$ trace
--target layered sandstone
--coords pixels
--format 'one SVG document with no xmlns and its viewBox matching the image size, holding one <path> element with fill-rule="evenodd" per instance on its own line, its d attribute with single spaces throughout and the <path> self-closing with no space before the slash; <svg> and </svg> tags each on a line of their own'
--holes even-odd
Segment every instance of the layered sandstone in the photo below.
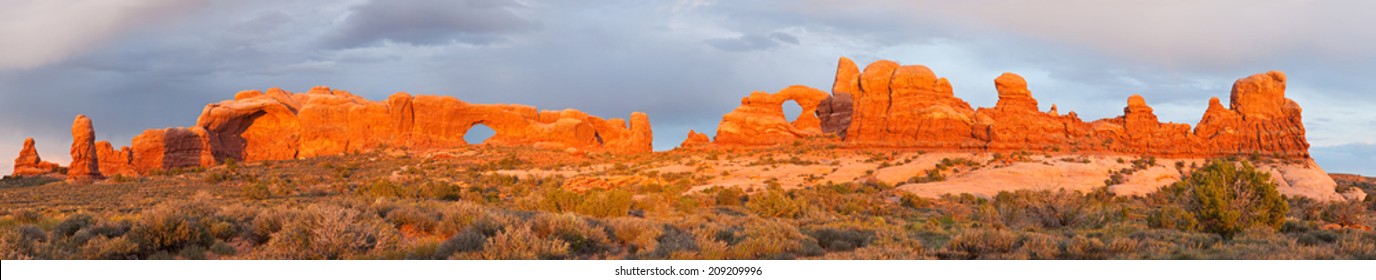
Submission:
<svg viewBox="0 0 1376 280">
<path fill-rule="evenodd" d="M 468 144 L 463 137 L 473 126 L 481 124 L 491 128 L 497 132 L 483 144 L 509 146 L 531 146 L 563 150 L 567 149 L 628 154 L 651 152 L 652 133 L 647 115 L 637 112 L 632 114 L 629 121 L 617 118 L 604 119 L 573 109 L 556 111 L 540 110 L 530 106 L 499 104 L 472 104 L 447 96 L 413 96 L 404 92 L 392 95 L 385 101 L 373 102 L 347 92 L 323 87 L 317 87 L 306 93 L 293 94 L 274 88 L 265 92 L 247 91 L 236 94 L 236 99 L 208 105 L 197 121 L 197 126 L 209 132 L 209 150 L 213 151 L 215 161 L 234 159 L 244 161 L 294 159 L 370 150 L 385 146 L 421 148 L 449 148 Z"/>
<path fill-rule="evenodd" d="M 776 93 L 755 92 L 741 100 L 741 106 L 723 116 L 715 137 L 715 143 L 726 145 L 765 145 L 789 142 L 793 140 L 822 134 L 821 120 L 816 116 L 816 110 L 828 95 L 822 91 L 808 87 L 795 85 L 786 88 Z M 784 116 L 783 104 L 788 101 L 795 101 L 802 109 L 801 114 L 791 122 Z"/>
<path fill-rule="evenodd" d="M 98 159 L 100 173 L 106 176 L 122 175 L 123 176 L 136 176 L 139 174 L 133 163 L 133 150 L 129 147 L 121 147 L 117 151 L 109 141 L 98 141 L 96 144 L 96 152 Z"/>
<path fill-rule="evenodd" d="M 831 95 L 821 99 L 814 110 L 804 104 L 804 114 L 816 114 L 822 133 L 840 136 L 847 145 L 855 147 L 886 147 L 986 151 L 1039 151 L 1100 152 L 1186 158 L 1196 158 L 1246 154 L 1261 154 L 1289 158 L 1309 158 L 1300 107 L 1284 95 L 1286 78 L 1281 72 L 1273 71 L 1237 80 L 1232 89 L 1230 106 L 1225 108 L 1217 97 L 1210 100 L 1209 108 L 1198 125 L 1191 129 L 1189 124 L 1161 123 L 1142 95 L 1130 95 L 1122 116 L 1089 122 L 1082 121 L 1076 113 L 1061 114 L 1054 104 L 1049 112 L 1042 112 L 1025 79 L 1013 73 L 1005 73 L 993 80 L 999 99 L 993 108 L 974 108 L 954 95 L 949 81 L 922 65 L 901 65 L 893 61 L 879 60 L 861 70 L 850 60 L 844 57 L 839 60 Z M 743 99 L 741 107 L 723 117 L 716 140 L 720 144 L 753 145 L 775 144 L 808 135 L 805 127 L 790 125 L 777 109 L 783 98 L 757 92 Z M 785 91 L 808 92 L 817 90 L 798 86 Z"/>
<path fill-rule="evenodd" d="M 59 173 L 60 165 L 42 160 L 35 146 L 35 142 L 33 138 L 25 138 L 23 146 L 19 155 L 14 162 L 13 176 L 32 176 L 56 174 Z"/>
<path fill-rule="evenodd" d="M 68 180 L 80 181 L 98 179 L 104 178 L 99 169 L 99 161 L 95 144 L 95 134 L 92 122 L 86 115 L 78 115 L 74 121 L 71 130 L 73 137 L 70 153 L 72 160 L 68 168 Z"/>
<path fill-rule="evenodd" d="M 132 139 L 132 149 L 133 155 L 131 161 L 134 168 L 141 174 L 147 174 L 153 171 L 177 168 L 204 166 L 212 166 L 215 162 L 210 145 L 210 134 L 205 129 L 197 127 L 177 128 L 153 129 L 147 130 Z"/>
</svg>

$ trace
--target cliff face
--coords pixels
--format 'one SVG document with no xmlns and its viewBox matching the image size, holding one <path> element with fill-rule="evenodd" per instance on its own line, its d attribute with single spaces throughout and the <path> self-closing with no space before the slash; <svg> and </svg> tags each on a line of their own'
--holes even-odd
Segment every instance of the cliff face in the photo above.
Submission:
<svg viewBox="0 0 1376 280">
<path fill-rule="evenodd" d="M 293 94 L 277 89 L 270 89 L 265 93 L 253 91 L 240 92 L 235 99 L 208 105 L 198 119 L 197 126 L 208 132 L 208 147 L 216 161 L 231 159 L 246 161 L 304 158 L 373 149 L 386 146 L 421 148 L 445 148 L 469 144 L 462 137 L 475 125 L 484 124 L 497 132 L 485 144 L 509 146 L 532 146 L 546 148 L 627 154 L 651 152 L 652 133 L 647 115 L 637 112 L 632 114 L 628 125 L 625 119 L 604 119 L 572 109 L 557 111 L 539 111 L 530 106 L 501 104 L 493 105 L 467 103 L 448 96 L 415 96 L 405 93 L 394 94 L 385 101 L 370 101 L 343 91 L 318 86 L 307 93 Z"/>
<path fill-rule="evenodd" d="M 949 81 L 939 77 L 926 66 L 901 64 L 881 59 L 860 70 L 851 60 L 843 57 L 839 60 L 831 95 L 820 102 L 815 111 L 823 132 L 841 137 L 844 144 L 854 147 L 891 147 L 947 150 L 1101 152 L 1172 157 L 1210 157 L 1256 153 L 1291 158 L 1309 158 L 1299 105 L 1284 97 L 1285 75 L 1275 71 L 1239 79 L 1232 88 L 1230 108 L 1224 108 L 1218 98 L 1213 98 L 1201 122 L 1192 130 L 1188 124 L 1161 123 L 1141 95 L 1130 96 L 1122 116 L 1085 123 L 1073 112 L 1061 115 L 1054 104 L 1049 112 L 1038 112 L 1038 103 L 1022 77 L 1006 72 L 994 80 L 999 98 L 995 107 L 974 109 L 966 102 L 954 96 Z M 801 133 L 774 133 L 777 122 L 741 122 L 736 115 L 760 106 L 747 101 L 760 98 L 754 93 L 742 106 L 724 118 L 717 141 L 727 144 L 772 144 L 808 136 Z M 724 141 L 720 135 L 722 129 L 747 132 L 734 135 Z M 771 119 L 783 115 L 769 111 L 761 113 Z M 816 90 L 794 88 L 793 91 Z"/>
<path fill-rule="evenodd" d="M 236 93 L 234 99 L 207 105 L 193 127 L 150 129 L 133 138 L 131 147 L 117 149 L 105 141 L 96 142 L 90 119 L 79 115 L 73 126 L 74 142 L 72 148 L 73 163 L 68 175 L 77 179 L 99 179 L 104 174 L 133 175 L 180 167 L 210 166 L 229 159 L 240 161 L 282 160 L 333 155 L 356 151 L 365 151 L 383 147 L 448 148 L 469 144 L 463 138 L 470 128 L 481 123 L 497 131 L 485 144 L 507 146 L 525 146 L 572 151 L 629 154 L 650 153 L 653 134 L 647 114 L 635 112 L 628 119 L 603 119 L 574 109 L 540 111 L 531 106 L 499 104 L 470 104 L 448 96 L 415 96 L 400 92 L 383 101 L 370 101 L 347 92 L 323 87 L 316 87 L 305 93 L 291 93 L 275 88 L 263 92 L 254 90 Z M 59 166 L 39 160 L 30 138 L 16 161 L 15 175 L 39 175 L 55 172 Z"/>
</svg>

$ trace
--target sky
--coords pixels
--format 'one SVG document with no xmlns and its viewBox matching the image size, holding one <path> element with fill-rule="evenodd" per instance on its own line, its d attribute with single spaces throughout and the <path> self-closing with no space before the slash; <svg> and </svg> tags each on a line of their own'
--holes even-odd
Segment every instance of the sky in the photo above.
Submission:
<svg viewBox="0 0 1376 280">
<path fill-rule="evenodd" d="M 952 82 L 956 95 L 977 107 L 992 107 L 997 98 L 992 79 L 1007 71 L 1023 75 L 1044 111 L 1055 103 L 1061 112 L 1075 111 L 1087 121 L 1121 115 L 1129 95 L 1142 94 L 1162 120 L 1196 125 L 1213 95 L 1226 99 L 1234 80 L 1270 70 L 1284 70 L 1289 78 L 1287 96 L 1301 104 L 1313 158 L 1328 171 L 1376 175 L 1376 83 L 1368 82 L 1376 71 L 1375 1 L 1128 1 L 1124 0 L 1000 1 L 679 0 L 669 1 L 420 0 L 416 1 L 206 0 L 0 0 L 0 127 L 0 159 L 18 155 L 24 137 L 33 137 L 44 160 L 68 163 L 71 121 L 78 113 L 92 117 L 98 138 L 122 146 L 145 129 L 193 125 L 205 104 L 231 99 L 235 91 L 276 87 L 299 93 L 321 84 L 379 101 L 396 92 L 448 95 L 473 103 L 520 103 L 547 109 L 575 108 L 606 118 L 626 118 L 634 111 L 648 112 L 654 131 L 655 150 L 671 149 L 685 138 L 689 128 L 712 135 L 721 117 L 752 91 L 774 92 L 795 84 L 830 90 L 838 57 L 847 56 L 864 65 L 879 59 L 927 66 Z M 13 161 L 0 160 L 0 174 L 9 174 Z"/>
</svg>

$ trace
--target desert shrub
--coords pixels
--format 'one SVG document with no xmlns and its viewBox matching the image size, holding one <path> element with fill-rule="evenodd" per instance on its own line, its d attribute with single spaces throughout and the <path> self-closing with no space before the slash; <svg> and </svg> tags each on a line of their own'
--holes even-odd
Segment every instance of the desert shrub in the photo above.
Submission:
<svg viewBox="0 0 1376 280">
<path fill-rule="evenodd" d="M 576 208 L 576 212 L 581 214 L 598 217 L 610 217 L 625 216 L 630 210 L 632 203 L 631 194 L 624 190 L 613 189 L 609 190 L 596 190 L 585 193 L 583 198 Z"/>
<path fill-rule="evenodd" d="M 746 203 L 746 207 L 758 215 L 765 217 L 786 218 L 794 218 L 802 211 L 802 205 L 793 199 L 783 190 L 776 188 L 772 188 L 764 192 L 756 194 L 750 197 Z"/>
<path fill-rule="evenodd" d="M 940 255 L 944 258 L 951 259 L 1000 259 L 1016 249 L 1015 245 L 1019 239 L 1017 235 L 1007 230 L 999 229 L 975 229 L 955 235 L 949 242 L 946 251 Z"/>
<path fill-rule="evenodd" d="M 84 214 L 74 214 L 67 217 L 53 228 L 53 234 L 57 237 L 70 237 L 80 230 L 93 224 L 94 223 L 92 215 Z"/>
<path fill-rule="evenodd" d="M 385 220 L 398 228 L 423 232 L 431 232 L 437 226 L 439 217 L 435 214 L 426 212 L 416 207 L 399 207 L 386 213 Z"/>
<path fill-rule="evenodd" d="M 578 193 L 560 188 L 548 188 L 541 191 L 537 205 L 537 209 L 542 211 L 559 213 L 566 212 L 575 211 L 580 203 L 583 201 L 583 197 Z"/>
<path fill-rule="evenodd" d="M 1065 243 L 1062 258 L 1065 259 L 1103 259 L 1106 255 L 1106 246 L 1100 239 L 1077 235 Z"/>
<path fill-rule="evenodd" d="M 494 260 L 524 260 L 547 259 L 558 259 L 567 257 L 570 245 L 562 240 L 541 238 L 535 234 L 528 224 L 508 228 L 490 237 L 484 245 L 482 250 L 477 256 L 483 259 Z"/>
<path fill-rule="evenodd" d="M 177 256 L 182 259 L 189 260 L 202 260 L 206 259 L 206 248 L 198 245 L 193 246 L 187 246 L 178 251 Z"/>
<path fill-rule="evenodd" d="M 160 251 L 175 252 L 187 246 L 208 246 L 214 239 L 210 232 L 208 221 L 213 209 L 203 201 L 185 201 L 161 204 L 140 214 L 139 218 L 133 223 L 127 235 L 129 239 L 139 244 L 141 249 L 146 253 L 152 253 Z"/>
<path fill-rule="evenodd" d="M 331 205 L 310 205 L 303 209 L 299 210 L 296 219 L 286 221 L 279 232 L 274 233 L 266 245 L 263 253 L 272 258 L 289 259 L 333 259 L 360 258 L 369 253 L 394 249 L 399 244 L 399 232 L 376 215 L 355 209 Z"/>
<path fill-rule="evenodd" d="M 1276 230 L 1282 226 L 1289 207 L 1286 201 L 1279 193 L 1269 174 L 1255 169 L 1250 163 L 1237 164 L 1220 160 L 1216 160 L 1196 170 L 1185 179 L 1163 189 L 1160 193 L 1172 202 L 1194 215 L 1201 229 L 1229 238 L 1248 228 L 1260 226 Z"/>
<path fill-rule="evenodd" d="M 243 196 L 249 199 L 256 200 L 261 200 L 270 198 L 272 195 L 271 189 L 267 183 L 259 181 L 260 182 L 253 182 L 245 184 L 240 187 L 240 191 Z"/>
<path fill-rule="evenodd" d="M 1003 224 L 1013 227 L 1029 225 L 1036 225 L 1044 228 L 1055 229 L 1066 227 L 1076 227 L 1102 221 L 1102 217 L 1094 217 L 1091 212 L 1089 199 L 1080 193 L 1063 190 L 1053 191 L 1036 191 L 1020 190 L 1012 192 L 1001 192 L 996 195 L 992 204 L 993 209 L 997 210 Z"/>
<path fill-rule="evenodd" d="M 739 242 L 734 243 L 727 252 L 730 258 L 737 259 L 792 259 L 799 255 L 819 255 L 824 252 L 816 245 L 815 240 L 803 234 L 791 225 L 770 220 L 753 220 L 745 223 L 743 235 Z M 807 243 L 811 243 L 813 251 L 807 251 Z"/>
<path fill-rule="evenodd" d="M 358 187 L 354 192 L 358 194 L 370 198 L 401 198 L 410 196 L 408 191 L 402 186 L 384 178 L 379 178 L 370 183 Z"/>
<path fill-rule="evenodd" d="M 1046 260 L 1057 259 L 1060 254 L 1060 239 L 1056 236 L 1043 233 L 1031 232 L 1023 235 L 1019 240 L 1017 246 L 1019 251 L 1030 259 L 1037 259 Z"/>
<path fill-rule="evenodd" d="M 462 196 L 462 187 L 456 184 L 450 184 L 434 181 L 430 181 L 419 186 L 419 191 L 421 196 L 432 199 L 451 201 L 459 200 Z"/>
<path fill-rule="evenodd" d="M 104 236 L 97 236 L 87 241 L 80 249 L 79 257 L 83 259 L 102 259 L 106 260 L 127 259 L 132 259 L 136 258 L 139 252 L 139 244 L 136 243 L 123 236 L 111 238 Z"/>
<path fill-rule="evenodd" d="M 706 191 L 710 193 L 715 193 L 714 198 L 717 206 L 737 206 L 742 204 L 745 199 L 745 193 L 738 188 L 730 187 L 713 187 Z"/>
<path fill-rule="evenodd" d="M 900 197 L 900 204 L 906 207 L 917 209 L 923 208 L 927 208 L 931 207 L 933 203 L 929 200 L 915 194 L 904 192 Z"/>
<path fill-rule="evenodd" d="M 867 246 L 876 239 L 876 233 L 871 230 L 847 229 L 824 227 L 804 231 L 805 234 L 815 239 L 820 247 L 827 251 L 848 251 Z"/>
<path fill-rule="evenodd" d="M 1197 230 L 1198 222 L 1193 213 L 1190 213 L 1178 206 L 1172 205 L 1166 205 L 1151 212 L 1147 217 L 1148 226 L 1155 228 L 1189 231 Z"/>
<path fill-rule="evenodd" d="M 231 256 L 237 254 L 237 249 L 231 245 L 223 241 L 217 241 L 209 247 L 209 251 L 217 255 L 222 256 Z"/>
<path fill-rule="evenodd" d="M 1366 213 L 1365 208 L 1360 202 L 1352 201 L 1336 201 L 1327 203 L 1322 212 L 1321 217 L 1324 222 L 1333 223 L 1346 226 L 1360 225 L 1365 219 Z"/>
<path fill-rule="evenodd" d="M 561 240 L 569 245 L 569 253 L 578 256 L 584 256 L 602 253 L 613 248 L 612 243 L 604 228 L 592 224 L 576 215 L 566 213 L 564 214 L 539 214 L 532 220 L 531 227 L 538 236 L 543 236 Z"/>
<path fill-rule="evenodd" d="M 477 252 L 482 249 L 488 238 L 478 229 L 470 227 L 447 239 L 440 244 L 436 251 L 436 258 L 449 258 L 457 253 Z"/>
<path fill-rule="evenodd" d="M 651 252 L 656 250 L 658 245 L 658 239 L 663 232 L 663 226 L 643 219 L 631 218 L 613 218 L 606 221 L 612 233 L 614 239 L 625 247 L 629 253 L 634 254 L 642 252 Z"/>
</svg>

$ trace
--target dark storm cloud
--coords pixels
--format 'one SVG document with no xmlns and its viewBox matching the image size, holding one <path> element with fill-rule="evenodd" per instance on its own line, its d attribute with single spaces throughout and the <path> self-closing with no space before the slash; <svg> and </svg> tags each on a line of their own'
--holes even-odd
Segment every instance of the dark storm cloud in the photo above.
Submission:
<svg viewBox="0 0 1376 280">
<path fill-rule="evenodd" d="M 538 23 L 516 14 L 513 10 L 524 8 L 520 3 L 510 0 L 423 0 L 419 1 L 373 1 L 353 7 L 337 32 L 326 39 L 328 44 L 338 47 L 357 47 L 383 42 L 405 43 L 419 45 L 439 45 L 452 43 L 483 44 L 504 40 L 509 33 L 532 30 L 538 27 Z"/>
</svg>

